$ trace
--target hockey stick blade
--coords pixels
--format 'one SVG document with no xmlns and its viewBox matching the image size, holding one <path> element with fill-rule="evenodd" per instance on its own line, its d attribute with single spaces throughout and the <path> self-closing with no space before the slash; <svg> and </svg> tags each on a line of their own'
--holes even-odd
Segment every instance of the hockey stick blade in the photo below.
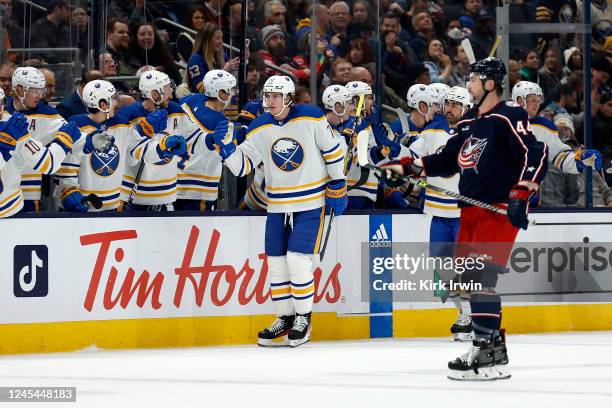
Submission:
<svg viewBox="0 0 612 408">
<path fill-rule="evenodd" d="M 475 54 L 474 53 L 469 39 L 468 38 L 464 38 L 461 42 L 462 47 L 464 50 L 468 59 L 469 63 L 472 64 L 476 62 Z"/>
<path fill-rule="evenodd" d="M 98 196 L 92 193 L 82 198 L 81 203 L 81 204 L 85 204 L 89 202 L 95 209 L 100 209 L 103 205 L 103 200 Z"/>
</svg>

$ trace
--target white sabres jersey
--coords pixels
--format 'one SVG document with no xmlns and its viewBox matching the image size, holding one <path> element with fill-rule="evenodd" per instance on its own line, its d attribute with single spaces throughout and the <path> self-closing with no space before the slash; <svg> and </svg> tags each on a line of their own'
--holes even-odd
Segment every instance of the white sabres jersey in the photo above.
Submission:
<svg viewBox="0 0 612 408">
<path fill-rule="evenodd" d="M 546 118 L 541 116 L 537 116 L 529 119 L 532 132 L 537 140 L 548 146 L 548 164 L 555 167 L 564 173 L 571 174 L 578 174 L 579 172 L 576 166 L 575 155 L 571 147 L 563 143 L 559 138 L 557 129 L 553 122 Z"/>
<path fill-rule="evenodd" d="M 262 163 L 254 169 L 254 177 L 252 182 L 247 190 L 243 200 L 243 205 L 246 205 L 251 211 L 266 211 L 268 198 L 265 191 L 265 176 Z"/>
<path fill-rule="evenodd" d="M 357 151 L 357 147 L 355 142 L 353 149 L 352 163 L 347 178 L 347 186 L 352 189 L 348 191 L 348 196 L 361 197 L 367 198 L 373 202 L 376 202 L 379 180 L 372 171 L 368 171 L 368 176 L 365 182 L 361 185 L 357 187 L 351 188 L 353 186 L 359 182 L 361 175 L 361 167 L 358 163 Z M 364 129 L 359 130 L 358 133 L 365 132 L 368 134 L 368 151 L 372 148 L 377 146 L 371 127 L 369 125 Z"/>
<path fill-rule="evenodd" d="M 309 105 L 296 105 L 290 107 L 289 115 L 280 123 L 269 113 L 265 113 L 254 120 L 249 126 L 246 139 L 224 163 L 237 176 L 243 176 L 249 173 L 263 161 L 266 193 L 268 198 L 268 213 L 288 213 L 305 211 L 323 207 L 325 203 L 325 190 L 327 182 L 331 179 L 345 179 L 343 170 L 344 164 L 344 152 L 340 140 L 334 133 L 320 109 Z"/>
<path fill-rule="evenodd" d="M 19 212 L 23 206 L 24 195 L 21 188 L 22 173 L 26 168 L 34 171 L 38 174 L 54 174 L 59 168 L 66 155 L 65 151 L 56 143 L 51 143 L 47 147 L 29 135 L 27 135 L 18 141 L 11 157 L 8 162 L 1 160 L 0 177 L 0 218 L 4 218 L 9 217 Z M 6 112 L 2 112 L 2 119 L 3 122 L 9 119 L 11 115 Z"/>
<path fill-rule="evenodd" d="M 133 190 L 138 171 L 141 165 L 143 166 L 141 176 L 134 197 L 133 203 L 141 205 L 153 205 L 170 204 L 176 201 L 177 195 L 177 188 L 178 164 L 184 159 L 174 156 L 145 166 L 139 163 L 133 166 L 126 166 L 121 187 L 120 195 L 122 202 L 128 202 Z M 179 135 L 189 139 L 201 133 L 197 127 L 182 110 L 177 103 L 170 101 L 167 108 L 168 118 L 166 133 L 172 135 Z M 118 114 L 129 121 L 132 126 L 145 117 L 150 113 L 143 106 L 141 101 L 121 108 Z M 154 135 L 153 140 L 157 143 L 166 135 L 162 133 Z"/>
<path fill-rule="evenodd" d="M 190 160 L 178 171 L 178 199 L 213 201 L 218 198 L 218 188 L 223 168 L 221 159 L 216 151 L 210 151 L 204 144 L 204 135 L 213 133 L 218 123 L 227 119 L 221 112 L 217 112 L 204 105 L 206 98 L 204 94 L 196 94 L 183 98 L 181 106 L 183 110 L 202 132 L 200 137 L 194 137 L 187 141 Z"/>
<path fill-rule="evenodd" d="M 78 186 L 84 196 L 94 193 L 102 199 L 103 205 L 101 209 L 89 208 L 91 212 L 111 210 L 118 208 L 120 197 L 120 189 L 126 164 L 134 165 L 141 160 L 148 164 L 152 164 L 162 160 L 157 151 L 158 142 L 142 136 L 123 118 L 118 116 L 111 118 L 102 124 L 98 124 L 84 114 L 71 117 L 71 121 L 76 123 L 84 134 L 90 134 L 94 132 L 105 132 L 112 141 L 104 151 L 95 151 L 89 154 L 72 153 L 67 156 L 56 176 L 60 181 L 60 190 L 70 186 Z M 85 140 L 85 135 L 81 137 Z"/>
<path fill-rule="evenodd" d="M 444 147 L 450 138 L 455 135 L 454 129 L 450 129 L 447 123 L 441 115 L 436 114 L 437 118 L 422 130 L 417 140 L 410 144 L 409 149 L 413 157 L 420 157 L 439 153 Z M 458 206 L 458 200 L 439 192 L 434 191 L 429 188 L 425 189 L 424 213 L 439 217 L 448 218 L 458 218 L 460 215 L 460 210 Z M 427 177 L 427 183 L 444 189 L 450 191 L 458 193 L 459 189 L 458 187 L 460 175 L 456 174 L 448 178 L 440 177 Z"/>
<path fill-rule="evenodd" d="M 30 134 L 33 139 L 38 141 L 45 147 L 55 139 L 55 135 L 61 126 L 66 122 L 54 108 L 41 102 L 35 108 L 26 110 L 21 112 L 25 115 L 28 121 Z M 21 183 L 24 200 L 41 200 L 41 191 L 42 179 L 41 174 L 33 169 L 24 168 L 23 170 Z M 13 98 L 7 98 L 6 110 L 12 115 L 15 111 L 14 102 Z"/>
</svg>

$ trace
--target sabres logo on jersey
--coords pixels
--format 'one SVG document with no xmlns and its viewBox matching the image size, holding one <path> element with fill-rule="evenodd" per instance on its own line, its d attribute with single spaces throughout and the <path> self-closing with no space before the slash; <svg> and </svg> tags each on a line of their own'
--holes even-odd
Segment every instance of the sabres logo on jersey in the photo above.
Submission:
<svg viewBox="0 0 612 408">
<path fill-rule="evenodd" d="M 281 170 L 289 172 L 294 170 L 300 167 L 304 159 L 304 151 L 301 145 L 296 140 L 289 138 L 281 138 L 274 142 L 271 149 L 272 160 L 277 167 Z"/>
<path fill-rule="evenodd" d="M 116 145 L 112 144 L 107 148 L 103 150 L 94 150 L 90 157 L 90 165 L 97 175 L 104 177 L 108 177 L 113 175 L 119 166 L 120 160 L 120 152 Z"/>
<path fill-rule="evenodd" d="M 477 166 L 487 144 L 488 140 L 486 139 L 480 139 L 473 137 L 469 137 L 463 144 L 460 151 L 458 158 L 458 163 L 460 167 L 462 172 L 467 169 L 473 169 L 477 173 L 478 171 Z"/>
</svg>

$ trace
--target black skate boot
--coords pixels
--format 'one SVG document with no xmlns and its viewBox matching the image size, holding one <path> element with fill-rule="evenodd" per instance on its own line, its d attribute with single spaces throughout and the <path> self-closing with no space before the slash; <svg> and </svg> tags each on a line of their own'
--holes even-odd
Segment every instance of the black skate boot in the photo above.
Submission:
<svg viewBox="0 0 612 408">
<path fill-rule="evenodd" d="M 460 313 L 456 321 L 453 325 L 450 330 L 453 335 L 455 341 L 473 341 L 473 328 L 471 316 L 466 314 Z"/>
<path fill-rule="evenodd" d="M 449 371 L 448 379 L 464 381 L 466 380 L 481 381 L 486 381 L 510 378 L 510 374 L 505 370 L 506 366 L 500 366 L 496 365 L 494 343 L 492 339 L 477 339 L 473 340 L 473 345 L 467 353 L 456 359 L 448 363 Z"/>
<path fill-rule="evenodd" d="M 294 323 L 294 315 L 289 316 L 279 316 L 272 324 L 272 325 L 258 333 L 258 345 L 262 347 L 272 347 L 289 346 L 288 341 L 286 337 Z M 282 343 L 274 342 L 275 339 L 284 338 Z"/>
<path fill-rule="evenodd" d="M 310 337 L 311 327 L 311 312 L 303 315 L 296 314 L 295 319 L 293 326 L 289 332 L 288 336 L 289 340 L 289 345 L 292 347 L 296 347 L 309 341 Z"/>
<path fill-rule="evenodd" d="M 507 351 L 505 340 L 505 329 L 501 329 L 498 336 L 495 337 L 494 342 L 494 349 L 495 353 L 494 355 L 497 366 L 503 366 L 507 365 L 509 361 Z"/>
</svg>

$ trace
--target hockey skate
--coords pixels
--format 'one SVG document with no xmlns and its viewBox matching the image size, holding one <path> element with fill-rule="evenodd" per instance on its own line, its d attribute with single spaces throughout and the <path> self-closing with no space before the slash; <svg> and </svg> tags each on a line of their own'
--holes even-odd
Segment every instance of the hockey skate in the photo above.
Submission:
<svg viewBox="0 0 612 408">
<path fill-rule="evenodd" d="M 265 347 L 289 347 L 289 342 L 287 336 L 289 332 L 294 324 L 294 316 L 280 316 L 267 328 L 258 333 L 258 346 Z M 278 339 L 281 341 L 274 341 Z"/>
<path fill-rule="evenodd" d="M 509 379 L 510 375 L 505 364 L 497 364 L 496 353 L 497 353 L 494 345 L 494 341 L 486 339 L 475 339 L 472 346 L 467 353 L 456 359 L 448 363 L 449 371 L 448 378 L 453 380 L 468 381 L 488 381 L 500 379 Z"/>
<path fill-rule="evenodd" d="M 501 329 L 499 335 L 495 337 L 494 342 L 495 358 L 497 366 L 503 366 L 507 365 L 509 361 L 507 351 L 505 340 L 505 329 Z"/>
<path fill-rule="evenodd" d="M 296 314 L 294 323 L 288 335 L 290 348 L 296 347 L 301 345 L 309 341 L 310 337 L 311 327 L 311 312 L 303 315 Z"/>
<path fill-rule="evenodd" d="M 450 330 L 453 335 L 455 341 L 473 341 L 473 328 L 471 316 L 460 312 L 456 321 L 452 326 Z"/>
</svg>

